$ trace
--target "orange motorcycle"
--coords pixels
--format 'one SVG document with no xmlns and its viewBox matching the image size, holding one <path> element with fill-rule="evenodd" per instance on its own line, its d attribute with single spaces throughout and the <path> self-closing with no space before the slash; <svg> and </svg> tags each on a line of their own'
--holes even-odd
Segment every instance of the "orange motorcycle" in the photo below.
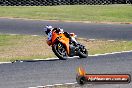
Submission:
<svg viewBox="0 0 132 88">
<path fill-rule="evenodd" d="M 69 33 L 65 32 L 63 33 L 56 33 L 56 31 L 52 31 L 52 37 L 51 41 L 47 41 L 47 44 L 52 47 L 52 50 L 59 59 L 64 60 L 70 57 L 77 56 L 79 56 L 81 58 L 86 58 L 88 56 L 88 52 L 86 48 L 84 48 L 86 47 L 82 45 L 78 43 L 79 44 L 76 44 L 70 40 L 70 38 L 68 37 L 68 34 L 70 35 L 69 36 L 71 37 L 75 37 L 75 34 L 74 33 L 70 33 L 70 34 Z"/>
</svg>

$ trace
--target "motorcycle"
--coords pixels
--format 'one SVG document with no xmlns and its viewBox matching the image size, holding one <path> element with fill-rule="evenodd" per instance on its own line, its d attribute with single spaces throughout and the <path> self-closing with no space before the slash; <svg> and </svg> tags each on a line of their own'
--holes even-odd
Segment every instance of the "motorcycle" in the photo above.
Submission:
<svg viewBox="0 0 132 88">
<path fill-rule="evenodd" d="M 69 33 L 71 34 L 67 33 L 68 32 L 60 33 L 56 33 L 56 31 L 52 31 L 52 37 L 51 41 L 47 41 L 47 44 L 52 47 L 52 50 L 57 57 L 61 60 L 65 60 L 70 57 L 77 56 L 79 56 L 81 58 L 86 58 L 88 56 L 88 52 L 86 48 L 85 49 L 85 45 L 84 47 L 83 45 L 78 43 L 77 46 L 74 42 L 70 41 L 70 39 L 67 34 L 70 34 L 69 35 L 70 36 L 75 38 L 77 36 L 73 33 Z"/>
</svg>

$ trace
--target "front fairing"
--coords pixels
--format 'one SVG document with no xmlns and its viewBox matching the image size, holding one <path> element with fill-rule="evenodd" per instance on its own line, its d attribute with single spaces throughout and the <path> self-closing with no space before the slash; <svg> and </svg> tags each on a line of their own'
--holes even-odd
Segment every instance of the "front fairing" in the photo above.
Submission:
<svg viewBox="0 0 132 88">
<path fill-rule="evenodd" d="M 60 42 L 65 45 L 67 52 L 68 56 L 69 54 L 69 38 L 66 37 L 63 33 L 57 34 L 57 33 L 53 31 L 52 34 L 52 38 L 51 42 L 52 40 L 52 45 L 53 45 L 57 42 L 59 41 Z"/>
</svg>

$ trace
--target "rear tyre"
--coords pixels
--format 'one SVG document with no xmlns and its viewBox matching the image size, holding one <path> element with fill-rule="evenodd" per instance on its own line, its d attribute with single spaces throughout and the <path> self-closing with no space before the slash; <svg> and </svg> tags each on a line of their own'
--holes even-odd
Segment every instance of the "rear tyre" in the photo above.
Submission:
<svg viewBox="0 0 132 88">
<path fill-rule="evenodd" d="M 55 54 L 60 60 L 66 60 L 68 57 L 65 46 L 61 43 L 59 42 L 60 43 L 56 43 L 52 46 L 52 50 Z"/>
<path fill-rule="evenodd" d="M 79 49 L 79 53 L 78 54 L 80 58 L 87 58 L 88 57 L 88 53 L 87 49 L 83 46 L 81 45 Z"/>
</svg>

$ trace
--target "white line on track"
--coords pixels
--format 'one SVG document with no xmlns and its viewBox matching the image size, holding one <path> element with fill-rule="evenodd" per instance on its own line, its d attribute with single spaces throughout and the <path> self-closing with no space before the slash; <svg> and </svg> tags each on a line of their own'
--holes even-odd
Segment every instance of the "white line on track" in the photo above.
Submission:
<svg viewBox="0 0 132 88">
<path fill-rule="evenodd" d="M 128 51 L 126 51 L 116 52 L 108 53 L 100 54 L 88 55 L 89 56 L 102 56 L 115 54 L 127 53 L 132 52 L 132 50 Z"/>
<path fill-rule="evenodd" d="M 55 85 L 46 85 L 46 87 L 53 87 Z"/>
<path fill-rule="evenodd" d="M 106 41 L 110 41 L 113 42 L 117 40 L 108 40 Z"/>
<path fill-rule="evenodd" d="M 97 39 L 89 39 L 87 40 L 95 41 Z"/>
<path fill-rule="evenodd" d="M 128 51 L 124 51 L 118 52 L 107 53 L 101 54 L 87 55 L 93 57 L 97 56 L 101 56 L 112 55 L 116 54 L 127 53 L 132 52 L 132 50 Z M 37 60 L 41 61 L 48 60 L 58 60 L 58 58 L 53 58 L 55 57 L 51 58 L 41 59 L 34 59 L 31 61 L 37 61 Z M 6 64 L 11 63 L 13 62 L 0 62 L 0 64 Z M 25 62 L 23 61 L 19 60 L 21 61 L 18 62 Z M 75 56 L 76 59 L 78 56 Z M 68 57 L 71 58 L 73 57 Z"/>
<path fill-rule="evenodd" d="M 32 59 L 35 60 L 41 60 L 39 61 L 43 60 L 41 61 L 46 60 L 57 60 L 59 58 L 56 58 L 52 57 L 54 58 L 50 58 L 42 59 Z"/>
<path fill-rule="evenodd" d="M 77 82 L 72 82 L 74 83 L 65 83 L 63 84 L 70 85 L 77 84 Z"/>
<path fill-rule="evenodd" d="M 13 62 L 0 62 L 0 64 L 6 64 L 11 63 Z"/>
<path fill-rule="evenodd" d="M 62 86 L 64 84 L 53 84 L 56 86 Z"/>
<path fill-rule="evenodd" d="M 47 88 L 57 86 L 69 85 L 73 85 L 78 83 L 76 82 L 72 82 L 74 83 L 68 83 L 58 84 L 48 85 L 42 86 L 30 87 L 27 88 L 44 88 L 49 87 Z M 60 86 L 60 88 L 61 88 L 61 87 Z"/>
<path fill-rule="evenodd" d="M 33 36 L 40 36 L 38 35 L 30 35 Z"/>
</svg>

